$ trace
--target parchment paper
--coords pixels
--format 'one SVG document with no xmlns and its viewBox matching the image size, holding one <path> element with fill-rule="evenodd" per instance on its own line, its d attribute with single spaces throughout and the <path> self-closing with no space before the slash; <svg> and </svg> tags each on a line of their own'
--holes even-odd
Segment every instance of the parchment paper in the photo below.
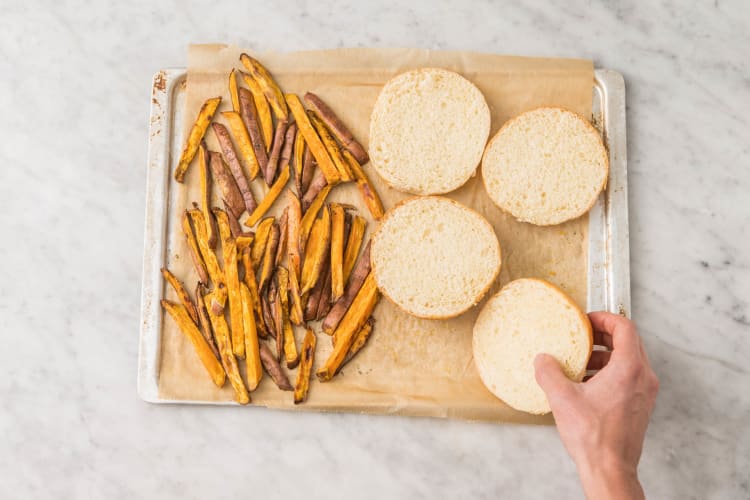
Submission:
<svg viewBox="0 0 750 500">
<path fill-rule="evenodd" d="M 509 408 L 483 387 L 473 362 L 471 348 L 472 325 L 484 302 L 452 320 L 421 320 L 407 315 L 383 298 L 375 311 L 375 330 L 366 347 L 331 381 L 323 384 L 313 378 L 307 403 L 293 406 L 291 393 L 278 390 L 267 375 L 252 396 L 252 404 L 278 408 L 398 414 L 528 423 L 550 423 L 552 418 L 531 416 Z M 417 67 L 441 67 L 459 72 L 479 87 L 491 108 L 492 136 L 507 119 L 521 112 L 543 105 L 562 106 L 590 118 L 592 101 L 593 65 L 588 60 L 526 58 L 463 52 L 440 52 L 410 49 L 344 49 L 338 50 L 256 55 L 273 74 L 285 92 L 315 92 L 330 105 L 363 144 L 367 145 L 370 113 L 382 85 L 398 73 Z M 464 186 L 448 196 L 479 211 L 492 223 L 502 248 L 502 270 L 488 297 L 510 280 L 522 277 L 537 277 L 549 280 L 568 292 L 583 309 L 586 305 L 586 265 L 587 217 L 547 228 L 517 222 L 494 206 L 485 192 L 478 174 Z M 233 392 L 228 383 L 219 390 L 211 382 L 188 341 L 169 317 L 164 317 L 159 386 L 161 398 L 206 401 L 232 401 Z M 228 72 L 234 67 L 242 68 L 238 58 L 243 49 L 221 45 L 190 46 L 185 130 L 186 134 L 203 101 L 210 96 L 223 95 L 220 111 L 232 109 L 227 87 Z M 198 200 L 198 172 L 194 161 L 182 186 L 170 178 L 170 209 L 167 264 L 192 290 L 197 278 L 180 230 L 179 215 L 194 200 Z M 354 204 L 369 218 L 368 234 L 375 226 L 353 185 L 335 188 L 330 199 Z M 388 188 L 369 164 L 364 168 L 382 197 L 386 209 L 408 196 Z M 315 368 L 325 360 L 331 348 L 330 336 L 319 332 Z M 210 149 L 219 150 L 211 130 L 206 135 Z M 253 186 L 258 197 L 265 191 L 259 178 Z M 173 168 L 180 151 L 173 151 L 171 162 Z M 296 369 L 288 372 L 292 382 L 296 377 Z M 303 332 L 296 331 L 299 344 Z"/>
</svg>

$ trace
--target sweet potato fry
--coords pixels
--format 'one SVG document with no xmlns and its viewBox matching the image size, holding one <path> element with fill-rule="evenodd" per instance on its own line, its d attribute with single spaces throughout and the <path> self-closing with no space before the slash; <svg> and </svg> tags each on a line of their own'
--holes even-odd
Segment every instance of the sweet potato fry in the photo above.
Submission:
<svg viewBox="0 0 750 500">
<path fill-rule="evenodd" d="M 245 205 L 243 197 L 234 178 L 229 170 L 220 153 L 211 151 L 209 154 L 209 163 L 213 178 L 218 184 L 222 194 L 222 198 L 230 211 L 235 217 L 239 218 L 245 210 Z M 215 248 L 215 244 L 214 246 L 209 248 Z"/>
<path fill-rule="evenodd" d="M 259 174 L 259 165 L 251 139 L 240 113 L 233 111 L 229 111 L 221 113 L 228 123 L 238 149 L 244 165 L 250 182 Z"/>
<path fill-rule="evenodd" d="M 212 352 L 209 346 L 196 325 L 191 319 L 187 311 L 184 306 L 166 300 L 162 300 L 161 305 L 175 321 L 180 329 L 190 341 L 195 349 L 202 363 L 208 372 L 213 382 L 219 387 L 223 386 L 225 379 L 225 373 L 222 366 Z"/>
<path fill-rule="evenodd" d="M 301 255 L 300 251 L 299 238 L 301 219 L 301 207 L 299 199 L 291 190 L 287 190 L 287 197 L 288 202 L 287 206 L 288 214 L 287 231 L 287 243 L 288 265 L 291 273 L 295 275 L 298 282 L 299 276 L 301 268 Z"/>
<path fill-rule="evenodd" d="M 263 140 L 263 145 L 266 152 L 270 150 L 272 144 L 273 128 L 273 120 L 269 104 L 259 84 L 250 75 L 243 73 L 243 77 L 245 82 L 248 87 L 253 99 L 253 103 L 256 111 L 255 116 L 260 128 Z M 242 107 L 242 89 L 240 89 L 240 103 Z"/>
<path fill-rule="evenodd" d="M 206 305 L 212 325 L 221 358 L 221 362 L 232 386 L 235 392 L 235 398 L 238 403 L 242 404 L 246 404 L 250 402 L 250 397 L 241 376 L 236 359 L 232 352 L 232 348 L 229 336 L 229 332 L 227 323 L 223 314 L 215 314 L 210 305 L 212 292 L 204 297 L 206 301 Z"/>
<path fill-rule="evenodd" d="M 319 169 L 314 169 L 313 176 L 308 186 L 308 188 L 301 199 L 302 212 L 305 213 L 320 192 L 328 185 L 325 177 Z"/>
<path fill-rule="evenodd" d="M 267 217 L 260 222 L 257 227 L 255 240 L 253 244 L 251 256 L 252 269 L 256 270 L 264 253 L 270 232 L 275 220 L 274 217 Z"/>
<path fill-rule="evenodd" d="M 274 262 L 275 262 L 275 267 L 278 267 L 282 261 L 286 253 L 287 246 L 288 232 L 288 207 L 284 209 L 284 210 L 279 218 L 279 223 L 280 237 Z"/>
<path fill-rule="evenodd" d="M 245 351 L 246 355 L 245 359 L 247 386 L 248 390 L 252 391 L 256 389 L 262 377 L 262 369 L 259 351 L 259 347 L 253 303 L 250 290 L 245 283 L 241 283 L 242 310 L 243 312 L 243 326 L 245 337 Z"/>
<path fill-rule="evenodd" d="M 234 355 L 240 358 L 245 357 L 245 345 L 242 300 L 238 268 L 238 260 L 236 243 L 231 234 L 228 217 L 225 211 L 218 209 L 213 210 L 217 221 L 222 242 L 222 251 L 226 284 L 228 297 L 231 326 L 231 341 Z"/>
<path fill-rule="evenodd" d="M 298 197 L 302 196 L 304 192 L 302 188 L 302 181 L 304 161 L 305 144 L 303 135 L 296 129 L 293 153 L 293 166 L 295 177 L 295 184 Z"/>
<path fill-rule="evenodd" d="M 288 368 L 292 369 L 296 367 L 299 362 L 299 354 L 297 350 L 293 328 L 290 321 L 289 314 L 290 309 L 289 292 L 289 274 L 286 268 L 282 267 L 278 267 L 276 275 L 278 284 L 278 290 L 281 308 L 281 323 L 283 335 L 283 347 L 284 355 Z"/>
<path fill-rule="evenodd" d="M 361 196 L 373 217 L 378 220 L 384 215 L 384 209 L 381 200 L 365 173 L 361 166 L 357 161 L 352 154 L 345 150 L 343 153 L 345 159 L 349 165 L 354 176 Z"/>
<path fill-rule="evenodd" d="M 264 137 L 259 125 L 259 119 L 257 110 L 253 95 L 247 89 L 239 88 L 239 95 L 240 115 L 250 138 L 260 172 L 264 174 L 268 161 L 267 151 Z M 265 99 L 261 94 L 262 102 L 266 105 L 269 121 L 270 116 Z M 271 138 L 269 136 L 269 148 Z"/>
<path fill-rule="evenodd" d="M 227 289 L 224 283 L 219 283 L 215 287 L 213 291 L 211 292 L 210 309 L 213 314 L 220 315 L 224 314 L 228 294 L 227 293 Z"/>
<path fill-rule="evenodd" d="M 200 330 L 203 336 L 216 358 L 220 360 L 220 355 L 214 339 L 213 332 L 208 314 L 205 305 L 203 297 L 205 294 L 205 287 L 201 282 L 197 282 L 195 292 L 196 306 L 198 313 Z"/>
<path fill-rule="evenodd" d="M 232 108 L 234 112 L 239 112 L 240 108 L 238 90 L 236 70 L 232 69 L 229 75 L 229 80 L 228 85 L 232 104 Z"/>
<path fill-rule="evenodd" d="M 332 290 L 331 295 L 331 300 L 335 301 L 343 295 L 344 291 L 344 272 L 343 268 L 345 212 L 343 207 L 339 204 L 335 203 L 331 205 L 331 243 L 330 247 L 331 253 L 330 261 Z"/>
<path fill-rule="evenodd" d="M 347 163 L 342 156 L 341 151 L 335 139 L 331 134 L 325 124 L 317 115 L 314 111 L 308 109 L 307 113 L 311 123 L 315 129 L 331 159 L 336 167 L 340 178 L 342 182 L 347 182 L 353 180 L 353 175 Z"/>
<path fill-rule="evenodd" d="M 235 237 L 238 255 L 241 257 L 243 252 L 247 249 L 249 250 L 251 248 L 254 241 L 255 237 L 254 233 L 251 232 L 247 233 L 243 233 Z M 230 225 L 231 223 L 231 216 L 230 218 Z"/>
<path fill-rule="evenodd" d="M 238 159 L 228 131 L 222 124 L 216 123 L 212 123 L 212 128 L 218 141 L 230 170 L 239 189 L 243 199 L 245 207 L 249 214 L 253 212 L 257 205 L 247 179 Z"/>
<path fill-rule="evenodd" d="M 244 52 L 240 57 L 240 60 L 250 74 L 260 87 L 279 121 L 287 121 L 288 117 L 288 109 L 282 93 L 278 85 L 264 66 L 258 61 Z"/>
<path fill-rule="evenodd" d="M 209 281 L 209 275 L 196 238 L 191 224 L 191 220 L 186 210 L 182 219 L 182 229 L 187 241 L 190 254 L 195 268 L 199 276 L 200 281 L 207 284 Z M 206 241 L 207 251 L 210 252 L 208 245 Z M 202 232 L 205 234 L 205 225 Z"/>
<path fill-rule="evenodd" d="M 373 330 L 375 321 L 373 317 L 370 317 L 354 336 L 350 347 L 342 366 L 349 362 L 364 346 L 370 337 Z"/>
<path fill-rule="evenodd" d="M 279 361 L 283 358 L 284 337 L 283 318 L 283 311 L 282 309 L 277 280 L 272 279 L 268 289 L 267 295 L 271 313 L 273 320 L 273 329 L 275 333 L 276 356 Z"/>
<path fill-rule="evenodd" d="M 369 273 L 360 290 L 335 331 L 337 342 L 325 363 L 317 372 L 318 378 L 322 381 L 329 381 L 341 366 L 351 346 L 355 334 L 365 323 L 372 313 L 379 299 L 379 293 L 372 273 Z"/>
<path fill-rule="evenodd" d="M 256 209 L 250 213 L 244 224 L 249 227 L 255 225 L 271 207 L 278 197 L 288 182 L 290 174 L 288 165 L 286 168 L 282 170 L 279 176 L 273 184 L 266 195 Z"/>
<path fill-rule="evenodd" d="M 287 376 L 281 367 L 279 362 L 275 357 L 269 347 L 264 343 L 260 343 L 260 353 L 261 361 L 265 370 L 271 377 L 274 382 L 281 390 L 288 391 L 293 390 Z"/>
<path fill-rule="evenodd" d="M 224 206 L 227 217 L 232 238 L 236 239 L 243 236 L 243 231 L 241 226 L 238 220 L 231 212 L 228 208 L 226 201 L 224 201 Z M 239 256 L 239 250 L 238 253 Z"/>
<path fill-rule="evenodd" d="M 271 230 L 260 266 L 260 272 L 258 280 L 258 287 L 261 294 L 269 282 L 272 275 L 275 264 L 275 258 L 280 236 L 280 232 L 278 224 L 273 224 Z"/>
<path fill-rule="evenodd" d="M 273 312 L 270 301 L 268 297 L 269 293 L 267 291 L 261 294 L 262 320 L 265 327 L 266 332 L 274 339 L 278 337 L 276 330 L 275 321 L 273 317 Z"/>
<path fill-rule="evenodd" d="M 284 142 L 285 134 L 288 127 L 288 122 L 284 121 L 278 121 L 276 127 L 274 135 L 273 143 L 264 174 L 264 179 L 267 185 L 271 186 L 274 180 L 278 166 L 281 152 Z"/>
<path fill-rule="evenodd" d="M 367 153 L 360 143 L 355 140 L 352 134 L 349 130 L 328 105 L 321 100 L 318 96 L 308 91 L 304 97 L 305 102 L 316 112 L 342 145 L 351 152 L 360 164 L 364 164 L 368 162 L 369 158 Z"/>
<path fill-rule="evenodd" d="M 302 178 L 301 191 L 297 193 L 301 197 L 306 194 L 313 178 L 314 174 L 320 170 L 316 169 L 314 164 L 312 155 L 308 147 L 305 147 L 303 155 L 302 170 Z M 307 208 L 303 207 L 303 212 Z M 300 133 L 301 138 L 305 139 Z"/>
<path fill-rule="evenodd" d="M 310 382 L 310 377 L 314 360 L 317 339 L 311 328 L 307 328 L 305 336 L 303 341 L 301 359 L 294 391 L 294 403 L 297 404 L 304 402 L 306 400 Z"/>
<path fill-rule="evenodd" d="M 329 275 L 330 253 L 327 253 L 323 262 L 318 280 L 312 290 L 303 294 L 302 298 L 305 305 L 304 317 L 305 321 L 313 321 L 317 319 L 317 313 L 321 298 L 323 296 L 325 284 Z"/>
<path fill-rule="evenodd" d="M 296 325 L 302 325 L 304 316 L 302 308 L 303 301 L 300 292 L 298 279 L 295 273 L 290 268 L 289 275 L 289 287 L 290 299 L 289 314 L 291 322 Z"/>
<path fill-rule="evenodd" d="M 319 193 L 306 211 L 300 223 L 299 239 L 300 251 L 303 255 L 306 251 L 306 246 L 313 224 L 315 221 L 319 212 L 332 188 L 332 185 L 326 185 Z"/>
<path fill-rule="evenodd" d="M 196 307 L 185 288 L 183 283 L 179 280 L 166 268 L 162 268 L 161 271 L 163 277 L 172 287 L 194 323 L 199 324 L 198 312 Z"/>
<path fill-rule="evenodd" d="M 331 238 L 331 222 L 330 212 L 327 205 L 323 207 L 321 216 L 315 220 L 312 226 L 306 247 L 305 256 L 300 279 L 301 293 L 305 293 L 313 288 L 318 280 L 321 268 L 326 256 L 330 250 Z"/>
<path fill-rule="evenodd" d="M 333 185 L 340 181 L 340 176 L 336 167 L 317 133 L 310 122 L 302 104 L 296 94 L 286 94 L 286 101 L 295 119 L 309 149 L 316 160 L 320 169 L 322 170 L 329 184 Z"/>
<path fill-rule="evenodd" d="M 242 262 L 245 269 L 244 278 L 244 282 L 249 290 L 256 319 L 256 329 L 259 336 L 263 338 L 267 337 L 268 333 L 263 320 L 263 316 L 260 296 L 258 291 L 256 279 L 251 260 L 251 248 L 246 248 L 242 251 L 241 256 Z"/>
<path fill-rule="evenodd" d="M 322 328 L 325 333 L 332 334 L 347 311 L 361 288 L 366 278 L 370 273 L 371 266 L 370 261 L 370 242 L 368 242 L 352 272 L 344 294 L 340 299 L 338 299 L 324 319 L 322 324 Z"/>
<path fill-rule="evenodd" d="M 174 176 L 177 182 L 183 182 L 185 174 L 193 158 L 198 150 L 201 141 L 221 101 L 221 96 L 207 99 L 202 106 L 192 127 L 174 173 Z"/>
<path fill-rule="evenodd" d="M 278 164 L 278 169 L 282 170 L 290 165 L 294 141 L 297 131 L 297 127 L 295 123 L 291 123 L 288 127 L 285 134 L 284 143 L 280 156 Z M 271 178 L 275 177 L 271 174 Z"/>
<path fill-rule="evenodd" d="M 212 189 L 209 162 L 209 154 L 204 141 L 201 141 L 198 152 L 199 156 L 200 172 L 200 189 L 203 214 L 207 223 L 206 230 L 208 238 L 209 248 L 214 249 L 218 240 L 217 230 L 215 221 L 211 212 L 211 195 Z"/>
<path fill-rule="evenodd" d="M 195 232 L 194 239 L 198 248 L 207 272 L 207 274 L 215 285 L 223 281 L 223 273 L 219 265 L 215 254 L 208 245 L 206 230 L 206 222 L 202 212 L 198 209 L 186 211 L 183 221 L 183 229 L 187 236 L 187 231 L 190 226 L 190 221 L 192 221 L 192 226 Z M 208 279 L 203 283 L 208 285 Z M 185 219 L 189 216 L 189 220 Z"/>
<path fill-rule="evenodd" d="M 367 223 L 366 219 L 356 214 L 352 220 L 351 227 L 345 249 L 343 260 L 343 282 L 347 282 L 356 262 L 366 229 Z"/>
<path fill-rule="evenodd" d="M 316 306 L 315 320 L 320 320 L 327 314 L 331 307 L 331 295 L 332 287 L 331 289 L 332 280 L 330 264 L 330 257 L 329 259 L 329 266 L 327 272 L 323 275 L 325 277 L 318 301 L 317 308 Z"/>
</svg>

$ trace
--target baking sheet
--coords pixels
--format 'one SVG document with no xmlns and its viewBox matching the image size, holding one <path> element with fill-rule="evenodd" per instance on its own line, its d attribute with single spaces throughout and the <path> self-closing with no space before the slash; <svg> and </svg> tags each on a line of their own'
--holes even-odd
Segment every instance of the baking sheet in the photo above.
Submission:
<svg viewBox="0 0 750 500">
<path fill-rule="evenodd" d="M 202 101 L 210 95 L 225 95 L 226 73 L 239 54 L 238 49 L 200 46 L 191 52 L 190 65 L 204 70 L 190 73 L 190 84 L 186 95 L 184 73 L 168 71 L 156 76 L 154 89 L 146 244 L 144 263 L 144 314 L 139 391 L 149 401 L 231 402 L 232 389 L 217 390 L 206 377 L 191 348 L 170 320 L 165 323 L 157 303 L 164 290 L 157 270 L 164 262 L 190 284 L 195 280 L 174 215 L 196 197 L 196 178 L 189 176 L 185 187 L 172 182 L 168 170 L 180 151 L 185 121 L 191 121 Z M 605 112 L 612 96 L 599 73 L 592 108 L 591 83 L 586 91 L 586 78 L 593 79 L 590 64 L 584 61 L 534 60 L 489 55 L 405 50 L 390 51 L 359 49 L 298 54 L 277 54 L 260 56 L 286 91 L 315 91 L 331 104 L 360 139 L 366 142 L 369 112 L 381 85 L 392 75 L 409 68 L 433 65 L 457 70 L 475 82 L 485 94 L 492 110 L 493 134 L 507 118 L 523 110 L 544 104 L 562 105 L 588 116 L 593 112 L 602 125 L 611 153 L 617 149 L 610 132 L 615 113 Z M 494 398 L 482 385 L 471 360 L 471 325 L 481 305 L 458 319 L 440 322 L 410 318 L 384 300 L 376 311 L 376 331 L 368 347 L 332 381 L 325 384 L 313 382 L 308 403 L 294 408 L 357 411 L 543 423 L 552 421 L 547 417 L 534 417 L 515 412 Z M 488 201 L 478 177 L 450 196 L 484 213 L 495 227 L 503 249 L 503 271 L 491 294 L 510 279 L 523 276 L 540 276 L 564 287 L 581 306 L 599 310 L 619 303 L 627 312 L 628 298 L 611 293 L 621 280 L 607 279 L 615 261 L 612 256 L 609 216 L 620 212 L 608 209 L 617 166 L 613 160 L 609 190 L 588 217 L 552 228 L 539 228 L 508 219 Z M 253 395 L 254 403 L 275 407 L 292 407 L 290 397 L 265 380 Z M 387 207 L 405 196 L 378 185 Z M 352 189 L 337 188 L 335 198 L 361 203 Z M 324 360 L 330 345 L 326 335 L 320 335 L 318 361 Z M 593 252 L 587 266 L 586 251 Z M 168 152 L 177 151 L 167 163 Z M 586 231 L 590 220 L 592 232 Z"/>
</svg>

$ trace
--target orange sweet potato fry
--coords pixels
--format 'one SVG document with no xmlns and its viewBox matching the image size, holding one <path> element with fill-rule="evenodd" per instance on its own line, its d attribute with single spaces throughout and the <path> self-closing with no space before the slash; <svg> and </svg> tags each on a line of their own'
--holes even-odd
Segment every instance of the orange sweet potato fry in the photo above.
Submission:
<svg viewBox="0 0 750 500">
<path fill-rule="evenodd" d="M 331 291 L 331 300 L 335 301 L 343 295 L 344 291 L 344 270 L 343 266 L 344 250 L 344 238 L 345 212 L 343 206 L 334 202 L 331 206 L 331 240 L 330 249 L 331 253 L 330 260 L 332 293 Z"/>
<path fill-rule="evenodd" d="M 314 360 L 315 349 L 317 340 L 315 335 L 311 329 L 307 328 L 302 347 L 301 359 L 294 391 L 294 403 L 297 404 L 304 402 L 306 400 L 309 389 L 310 377 Z"/>
<path fill-rule="evenodd" d="M 335 330 L 344 316 L 363 285 L 365 280 L 370 273 L 371 266 L 370 261 L 370 242 L 368 242 L 352 272 L 351 276 L 343 296 L 337 300 L 331 309 L 323 320 L 322 327 L 324 333 L 333 334 Z"/>
<path fill-rule="evenodd" d="M 195 239 L 204 263 L 206 267 L 207 273 L 214 285 L 223 282 L 223 273 L 219 265 L 215 254 L 209 246 L 206 231 L 206 222 L 202 212 L 198 209 L 187 210 L 189 217 L 192 222 L 192 226 L 195 232 Z"/>
<path fill-rule="evenodd" d="M 337 338 L 337 342 L 325 363 L 316 373 L 320 381 L 329 381 L 339 369 L 343 363 L 354 339 L 355 334 L 360 330 L 372 313 L 379 299 L 379 293 L 375 282 L 374 275 L 370 272 L 354 300 L 334 332 Z"/>
<path fill-rule="evenodd" d="M 205 294 L 205 287 L 201 282 L 197 282 L 195 291 L 196 305 L 198 312 L 200 330 L 203 336 L 216 358 L 220 360 L 220 355 L 214 339 L 213 331 L 203 298 Z"/>
<path fill-rule="evenodd" d="M 246 404 L 250 402 L 250 397 L 241 376 L 235 355 L 233 355 L 228 326 L 223 313 L 217 315 L 211 308 L 212 294 L 210 293 L 204 297 L 220 354 L 222 366 L 235 392 L 235 400 L 241 404 Z"/>
<path fill-rule="evenodd" d="M 264 173 L 268 162 L 267 150 L 263 133 L 260 128 L 258 113 L 254 99 L 254 97 L 251 92 L 244 88 L 239 88 L 239 95 L 240 115 L 248 132 L 258 165 L 260 173 Z M 262 102 L 267 105 L 265 99 L 261 94 Z M 266 110 L 268 114 L 270 120 L 270 112 Z"/>
<path fill-rule="evenodd" d="M 384 215 L 384 209 L 381 200 L 362 168 L 352 154 L 345 150 L 343 153 L 344 157 L 348 163 L 356 180 L 358 188 L 363 199 L 373 217 L 378 220 Z"/>
<path fill-rule="evenodd" d="M 291 273 L 295 275 L 296 280 L 298 281 L 301 268 L 301 255 L 299 241 L 301 218 L 301 207 L 299 199 L 292 190 L 287 190 L 287 197 L 288 202 L 287 207 L 288 212 L 287 231 L 287 245 L 288 265 Z"/>
<path fill-rule="evenodd" d="M 357 260 L 366 229 L 367 223 L 366 219 L 356 214 L 353 218 L 343 258 L 343 282 L 347 282 Z"/>
<path fill-rule="evenodd" d="M 332 185 L 327 185 L 321 190 L 305 213 L 300 223 L 299 239 L 300 251 L 303 255 L 306 251 L 306 246 L 313 224 L 315 221 L 319 212 L 332 188 Z"/>
<path fill-rule="evenodd" d="M 341 181 L 346 182 L 353 180 L 353 175 L 346 160 L 342 156 L 341 151 L 335 139 L 330 132 L 323 121 L 317 115 L 314 111 L 308 110 L 307 112 L 311 123 L 315 129 L 331 159 L 336 167 Z"/>
<path fill-rule="evenodd" d="M 183 182 L 185 174 L 190 164 L 196 153 L 208 127 L 221 101 L 221 96 L 212 98 L 204 102 L 192 127 L 174 173 L 174 176 L 177 182 Z"/>
<path fill-rule="evenodd" d="M 265 67 L 258 61 L 244 52 L 240 57 L 240 60 L 250 74 L 260 87 L 279 121 L 287 121 L 288 117 L 288 109 L 282 93 L 278 85 Z"/>
<path fill-rule="evenodd" d="M 241 283 L 241 289 L 245 351 L 245 358 L 247 387 L 250 392 L 256 389 L 262 377 L 262 369 L 256 325 L 253 300 L 249 288 L 245 283 Z"/>
<path fill-rule="evenodd" d="M 321 217 L 317 218 L 313 223 L 307 243 L 305 253 L 300 282 L 301 288 L 301 293 L 305 293 L 314 287 L 321 273 L 322 265 L 330 249 L 331 239 L 331 222 L 330 212 L 327 204 L 323 209 Z"/>
<path fill-rule="evenodd" d="M 280 266 L 277 270 L 278 293 L 280 301 L 281 315 L 281 327 L 280 331 L 283 335 L 283 347 L 284 355 L 288 368 L 292 369 L 296 367 L 299 361 L 299 354 L 296 346 L 296 342 L 293 329 L 289 317 L 290 302 L 289 299 L 289 274 L 286 268 Z"/>
<path fill-rule="evenodd" d="M 252 96 L 254 106 L 256 111 L 255 115 L 262 135 L 262 143 L 266 152 L 270 151 L 272 143 L 273 131 L 273 120 L 269 104 L 260 86 L 251 75 L 243 73 L 244 80 Z M 242 89 L 240 89 L 240 103 L 242 107 Z"/>
<path fill-rule="evenodd" d="M 228 123 L 241 157 L 247 173 L 249 174 L 248 178 L 251 182 L 259 173 L 259 165 L 251 139 L 244 122 L 239 112 L 233 111 L 229 111 L 221 113 Z"/>
<path fill-rule="evenodd" d="M 209 153 L 203 140 L 199 148 L 200 172 L 200 189 L 203 214 L 207 224 L 206 229 L 208 240 L 208 244 L 210 248 L 214 249 L 218 240 L 218 232 L 215 221 L 211 212 L 211 195 L 212 189 L 209 162 Z"/>
<path fill-rule="evenodd" d="M 269 190 L 265 197 L 247 219 L 244 224 L 249 227 L 254 226 L 272 206 L 288 182 L 290 175 L 290 170 L 288 165 L 287 167 L 283 169 L 278 177 Z"/>
<path fill-rule="evenodd" d="M 190 254 L 196 270 L 199 276 L 200 281 L 206 284 L 209 282 L 209 275 L 202 254 L 202 250 L 199 245 L 191 223 L 191 219 L 186 210 L 182 219 L 182 229 L 187 241 Z M 205 242 L 207 251 L 212 251 L 208 247 L 208 243 L 206 238 Z M 205 225 L 202 232 L 205 236 Z"/>
<path fill-rule="evenodd" d="M 352 134 L 349 130 L 328 105 L 321 100 L 318 96 L 310 92 L 306 92 L 304 99 L 308 106 L 317 112 L 320 117 L 343 146 L 352 153 L 360 164 L 366 164 L 369 160 L 368 155 L 362 145 L 355 140 Z"/>
<path fill-rule="evenodd" d="M 180 301 L 187 311 L 192 321 L 197 324 L 199 323 L 198 311 L 196 307 L 185 288 L 183 283 L 179 280 L 166 268 L 162 268 L 161 271 L 163 277 L 172 287 L 176 293 Z"/>
<path fill-rule="evenodd" d="M 231 326 L 231 341 L 234 355 L 240 358 L 245 357 L 245 348 L 243 310 L 238 267 L 238 257 L 235 239 L 232 237 L 227 214 L 222 210 L 214 208 L 214 214 L 216 218 L 222 243 L 222 253 L 224 264 L 224 273 L 228 297 Z"/>
<path fill-rule="evenodd" d="M 318 164 L 319 168 L 322 170 L 329 184 L 337 184 L 340 180 L 340 176 L 338 171 L 316 131 L 311 124 L 302 104 L 296 94 L 286 94 L 286 101 L 295 119 L 307 145 Z"/>
<path fill-rule="evenodd" d="M 162 300 L 161 305 L 175 321 L 181 330 L 188 338 L 193 345 L 202 363 L 208 372 L 213 382 L 219 387 L 223 386 L 225 379 L 225 373 L 223 368 L 212 352 L 209 346 L 200 332 L 197 326 L 192 320 L 184 306 L 166 300 Z"/>
<path fill-rule="evenodd" d="M 252 269 L 255 270 L 259 264 L 262 257 L 263 256 L 270 232 L 275 220 L 274 217 L 267 217 L 260 222 L 257 227 L 256 232 L 255 240 L 252 247 L 251 257 Z"/>
</svg>

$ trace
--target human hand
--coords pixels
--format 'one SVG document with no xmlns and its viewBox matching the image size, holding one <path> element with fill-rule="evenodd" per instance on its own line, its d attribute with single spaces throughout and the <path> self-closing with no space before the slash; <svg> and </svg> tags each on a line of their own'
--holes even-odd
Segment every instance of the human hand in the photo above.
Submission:
<svg viewBox="0 0 750 500">
<path fill-rule="evenodd" d="M 576 464 L 587 498 L 606 499 L 622 499 L 645 498 L 637 476 L 637 466 L 640 459 L 645 434 L 658 390 L 658 380 L 650 365 L 634 323 L 624 317 L 606 312 L 589 313 L 593 329 L 594 344 L 607 347 L 606 351 L 593 351 L 588 366 L 588 370 L 600 370 L 587 381 L 578 384 L 566 378 L 555 357 L 540 353 L 535 360 L 536 380 L 547 395 L 562 442 Z"/>
</svg>

